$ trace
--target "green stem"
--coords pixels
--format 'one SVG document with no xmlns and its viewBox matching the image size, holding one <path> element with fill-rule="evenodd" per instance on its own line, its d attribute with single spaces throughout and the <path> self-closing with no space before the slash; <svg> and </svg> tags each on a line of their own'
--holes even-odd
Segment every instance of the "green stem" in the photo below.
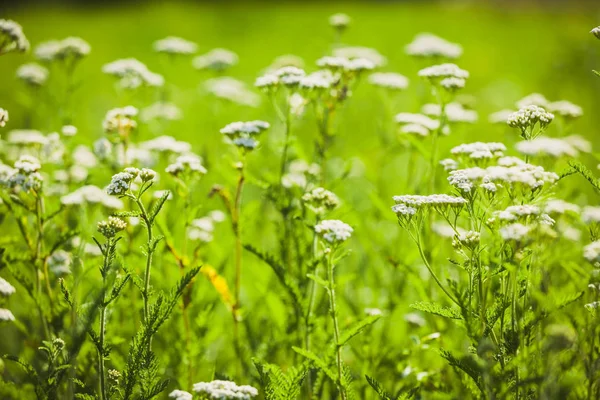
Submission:
<svg viewBox="0 0 600 400">
<path fill-rule="evenodd" d="M 327 257 L 327 267 L 328 291 L 330 303 L 330 308 L 334 329 L 334 335 L 336 350 L 336 358 L 338 374 L 338 380 L 337 384 L 340 394 L 342 400 L 346 400 L 346 394 L 342 382 L 342 348 L 339 342 L 340 333 L 337 315 L 337 308 L 335 290 L 334 271 L 334 267 L 332 259 L 333 253 L 333 249 Z"/>
<path fill-rule="evenodd" d="M 309 287 L 309 299 L 307 312 L 305 318 L 305 347 L 307 351 L 310 351 L 311 345 L 311 335 L 312 325 L 311 327 L 313 310 L 315 302 L 316 294 L 316 283 L 314 280 L 310 280 Z M 313 261 L 317 259 L 318 244 L 318 237 L 315 231 L 313 234 L 312 247 L 312 251 L 313 255 L 312 260 Z M 310 373 L 307 373 L 308 400 L 312 399 L 312 378 Z M 315 226 L 319 223 L 320 219 L 317 215 L 315 222 Z"/>
<path fill-rule="evenodd" d="M 242 269 L 242 253 L 243 249 L 242 244 L 241 229 L 240 222 L 242 197 L 245 178 L 244 170 L 245 166 L 245 159 L 243 159 L 241 168 L 239 170 L 239 177 L 237 185 L 232 216 L 233 227 L 235 238 L 235 281 L 234 292 L 235 302 L 232 310 L 234 322 L 234 343 L 240 363 L 242 363 L 241 357 L 239 331 L 239 319 L 238 315 L 240 307 L 241 277 Z"/>
<path fill-rule="evenodd" d="M 426 267 L 436 283 L 449 299 L 460 307 L 460 305 L 458 302 L 443 285 L 431 267 L 423 251 L 422 244 L 421 246 L 420 240 L 416 240 L 417 247 L 420 255 Z"/>
</svg>

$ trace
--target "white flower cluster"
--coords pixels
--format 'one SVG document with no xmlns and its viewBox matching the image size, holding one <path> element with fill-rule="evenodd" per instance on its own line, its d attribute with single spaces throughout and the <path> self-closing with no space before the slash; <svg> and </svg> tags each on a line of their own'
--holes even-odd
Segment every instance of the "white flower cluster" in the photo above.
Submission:
<svg viewBox="0 0 600 400">
<path fill-rule="evenodd" d="M 459 90 L 464 88 L 466 84 L 466 80 L 462 78 L 452 77 L 447 77 L 449 78 L 445 78 L 440 81 L 440 86 L 449 92 L 455 92 Z"/>
<path fill-rule="evenodd" d="M 182 119 L 182 113 L 180 109 L 175 104 L 167 102 L 157 102 L 143 109 L 140 114 L 142 121 L 147 122 L 154 120 L 161 119 L 167 121 L 179 120 Z"/>
<path fill-rule="evenodd" d="M 577 105 L 565 100 L 548 103 L 547 110 L 566 119 L 575 119 L 580 117 L 583 115 L 583 111 L 581 107 Z"/>
<path fill-rule="evenodd" d="M 482 142 L 472 142 L 474 143 L 462 144 L 451 149 L 451 154 L 469 158 L 469 159 L 475 160 L 496 158 L 503 156 L 503 152 L 507 150 L 503 143 L 495 142 L 490 142 L 486 143 Z"/>
<path fill-rule="evenodd" d="M 0 309 L 0 322 L 8 322 L 13 321 L 16 319 L 15 318 L 11 311 L 7 309 L 1 308 Z"/>
<path fill-rule="evenodd" d="M 579 150 L 569 142 L 567 138 L 563 139 L 544 137 L 538 137 L 531 140 L 527 140 L 519 142 L 515 145 L 517 151 L 522 154 L 532 156 L 547 156 L 557 158 L 567 156 L 574 157 L 579 154 Z"/>
<path fill-rule="evenodd" d="M 472 249 L 478 246 L 480 242 L 481 236 L 479 232 L 473 231 L 469 231 L 465 232 L 458 235 L 455 235 L 452 243 L 453 247 L 458 248 L 462 246 Z"/>
<path fill-rule="evenodd" d="M 76 127 L 72 125 L 63 125 L 61 129 L 61 134 L 66 137 L 72 137 L 77 135 L 78 131 L 77 127 Z"/>
<path fill-rule="evenodd" d="M 202 165 L 202 161 L 200 157 L 192 154 L 188 154 L 186 155 L 182 155 L 177 158 L 174 163 L 171 164 L 166 167 L 165 172 L 166 172 L 176 177 L 180 177 L 201 176 L 206 174 L 207 172 L 206 168 Z"/>
<path fill-rule="evenodd" d="M 503 157 L 498 160 L 498 165 L 485 168 L 475 167 L 462 169 L 450 172 L 453 174 L 460 174 L 466 177 L 473 183 L 482 182 L 492 182 L 498 184 L 522 185 L 527 188 L 532 189 L 537 189 L 547 184 L 552 184 L 558 180 L 558 175 L 552 172 L 545 171 L 542 167 L 524 163 L 522 160 L 516 159 L 520 163 L 508 166 L 501 165 L 508 161 L 513 161 L 513 157 Z"/>
<path fill-rule="evenodd" d="M 475 123 L 478 119 L 478 115 L 476 111 L 465 108 L 461 103 L 455 102 L 450 102 L 444 108 L 444 113 L 448 121 L 452 123 Z M 424 114 L 437 117 L 441 116 L 441 108 L 439 104 L 428 103 L 424 105 L 421 110 Z"/>
<path fill-rule="evenodd" d="M 237 122 L 230 123 L 219 131 L 228 138 L 233 145 L 245 151 L 250 151 L 256 148 L 259 143 L 256 137 L 265 130 L 269 128 L 270 124 L 264 121 L 256 120 L 255 121 Z"/>
<path fill-rule="evenodd" d="M 592 206 L 585 206 L 582 211 L 581 216 L 582 220 L 587 224 L 595 223 L 599 223 L 600 221 L 600 207 Z"/>
<path fill-rule="evenodd" d="M 197 51 L 197 47 L 196 43 L 189 41 L 179 37 L 170 36 L 163 39 L 154 42 L 153 47 L 156 52 L 163 53 L 172 54 L 187 55 L 195 53 Z"/>
<path fill-rule="evenodd" d="M 7 297 L 15 293 L 16 289 L 7 281 L 1 277 L 0 278 L 0 295 Z"/>
<path fill-rule="evenodd" d="M 63 275 L 70 274 L 71 272 L 72 257 L 70 253 L 64 250 L 55 250 L 50 256 L 47 261 L 49 269 L 56 275 Z"/>
<path fill-rule="evenodd" d="M 258 390 L 252 386 L 246 385 L 238 385 L 231 381 L 215 380 L 210 382 L 205 382 L 195 383 L 193 386 L 193 391 L 207 396 L 211 399 L 218 400 L 249 400 L 258 395 Z"/>
<path fill-rule="evenodd" d="M 319 90 L 328 89 L 335 85 L 340 79 L 338 75 L 333 73 L 329 70 L 319 70 L 305 76 L 301 79 L 299 85 L 301 89 L 310 90 Z"/>
<path fill-rule="evenodd" d="M 469 72 L 460 68 L 456 65 L 451 63 L 446 63 L 444 64 L 436 65 L 421 69 L 418 73 L 419 76 L 427 79 L 433 83 L 438 83 L 442 80 L 448 78 L 452 78 L 467 79 L 469 76 Z"/>
<path fill-rule="evenodd" d="M 41 165 L 38 159 L 32 156 L 26 155 L 22 155 L 14 164 L 14 169 L 5 171 L 2 175 L 2 184 L 10 189 L 20 188 L 25 191 L 38 190 L 42 187 L 43 178 L 39 172 Z"/>
<path fill-rule="evenodd" d="M 119 59 L 103 66 L 102 71 L 105 73 L 119 78 L 119 83 L 121 87 L 129 89 L 135 89 L 142 86 L 156 87 L 160 87 L 164 85 L 164 79 L 162 75 L 150 71 L 145 64 L 134 58 L 128 58 L 126 59 Z"/>
<path fill-rule="evenodd" d="M 531 217 L 535 217 L 541 215 L 541 210 L 539 206 L 533 205 L 529 205 L 515 205 L 507 207 L 505 210 L 500 211 L 496 211 L 494 214 L 499 220 L 504 221 L 508 221 L 527 220 Z"/>
<path fill-rule="evenodd" d="M 329 211 L 333 210 L 339 206 L 340 202 L 337 196 L 333 193 L 321 187 L 318 187 L 307 193 L 302 196 L 302 201 L 312 210 L 318 215 L 322 215 Z"/>
<path fill-rule="evenodd" d="M 192 400 L 194 396 L 190 393 L 182 390 L 174 390 L 169 394 L 169 398 L 173 398 L 175 400 Z"/>
<path fill-rule="evenodd" d="M 387 63 L 387 59 L 375 49 L 366 47 L 356 46 L 347 46 L 343 47 L 338 47 L 333 50 L 333 56 L 338 57 L 345 58 L 351 60 L 359 59 L 366 60 L 370 61 L 375 67 L 379 67 L 383 66 Z"/>
<path fill-rule="evenodd" d="M 191 144 L 187 142 L 181 141 L 176 140 L 174 137 L 170 136 L 163 135 L 147 141 L 139 143 L 140 148 L 147 150 L 158 152 L 171 152 L 176 154 L 180 154 L 189 153 L 191 150 Z"/>
<path fill-rule="evenodd" d="M 255 107 L 259 105 L 261 100 L 259 95 L 249 90 L 244 82 L 231 77 L 218 77 L 216 78 L 211 78 L 204 82 L 203 86 L 204 90 L 216 97 L 234 103 L 246 106 Z"/>
<path fill-rule="evenodd" d="M 18 68 L 16 72 L 17 78 L 28 84 L 32 86 L 41 86 L 45 84 L 48 78 L 49 74 L 48 69 L 38 64 L 34 63 L 28 63 L 22 65 Z"/>
<path fill-rule="evenodd" d="M 531 230 L 531 228 L 527 226 L 520 223 L 513 223 L 504 226 L 500 228 L 499 233 L 503 240 L 508 241 L 523 242 L 528 236 Z"/>
<path fill-rule="evenodd" d="M 304 60 L 300 57 L 292 54 L 285 54 L 280 56 L 276 57 L 267 69 L 267 71 L 274 71 L 283 67 L 291 66 L 299 68 L 304 68 L 305 64 Z"/>
<path fill-rule="evenodd" d="M 339 244 L 345 241 L 351 237 L 353 230 L 351 226 L 339 220 L 322 220 L 319 224 L 315 225 L 314 230 L 322 239 L 331 244 Z"/>
<path fill-rule="evenodd" d="M 428 136 L 431 132 L 436 130 L 439 128 L 440 122 L 429 117 L 423 114 L 419 114 L 402 112 L 395 116 L 395 120 L 401 127 L 401 133 L 412 134 L 420 136 Z"/>
<path fill-rule="evenodd" d="M 81 205 L 86 203 L 93 204 L 101 204 L 107 208 L 118 209 L 123 209 L 123 202 L 119 199 L 108 195 L 105 191 L 98 187 L 93 185 L 85 185 L 66 195 L 61 197 L 61 203 L 66 206 L 71 205 Z"/>
<path fill-rule="evenodd" d="M 536 124 L 538 124 L 541 131 L 544 129 L 550 124 L 554 118 L 554 115 L 548 112 L 544 109 L 535 105 L 529 105 L 510 115 L 507 122 L 510 127 L 519 128 L 523 133 L 526 139 L 534 139 L 534 132 L 524 133 L 527 131 L 532 131 Z"/>
<path fill-rule="evenodd" d="M 89 55 L 91 48 L 89 44 L 84 40 L 78 37 L 69 37 L 62 40 L 54 40 L 42 43 L 37 46 L 34 53 L 37 58 L 42 61 L 54 61 L 77 60 Z"/>
<path fill-rule="evenodd" d="M 136 168 L 130 168 L 125 168 L 125 170 L 112 176 L 111 181 L 106 190 L 109 195 L 118 196 L 123 196 L 130 190 L 131 184 L 133 180 L 140 176 L 143 171 L 148 171 L 151 176 L 150 180 L 155 176 L 155 172 L 151 170 L 140 170 Z"/>
<path fill-rule="evenodd" d="M 370 75 L 368 79 L 372 85 L 387 89 L 394 90 L 402 90 L 406 89 L 409 85 L 409 80 L 404 76 L 400 74 L 391 72 L 377 72 Z"/>
<path fill-rule="evenodd" d="M 239 59 L 237 54 L 229 50 L 220 48 L 216 48 L 203 55 L 195 57 L 192 62 L 194 68 L 201 70 L 208 69 L 218 71 L 222 71 L 237 64 Z"/>
<path fill-rule="evenodd" d="M 297 87 L 302 79 L 306 74 L 303 69 L 293 66 L 287 66 L 268 72 L 266 74 L 256 79 L 255 86 L 262 89 L 274 89 L 282 85 L 289 87 Z"/>
<path fill-rule="evenodd" d="M 578 205 L 570 203 L 560 199 L 552 199 L 547 201 L 544 207 L 544 212 L 548 214 L 563 214 L 567 213 L 580 214 L 581 209 Z"/>
<path fill-rule="evenodd" d="M 589 32 L 592 33 L 595 37 L 596 35 L 596 38 L 600 39 L 600 26 L 594 28 Z"/>
<path fill-rule="evenodd" d="M 213 241 L 213 234 L 215 227 L 215 223 L 218 223 L 224 221 L 225 217 L 224 213 L 218 210 L 214 210 L 204 217 L 192 220 L 189 228 L 187 234 L 188 239 L 195 241 L 199 241 L 207 243 Z"/>
<path fill-rule="evenodd" d="M 137 128 L 137 123 L 134 119 L 138 114 L 138 109 L 132 106 L 128 106 L 121 108 L 117 108 L 109 110 L 106 115 L 103 122 L 103 128 L 106 133 L 116 133 L 121 135 L 125 135 Z"/>
<path fill-rule="evenodd" d="M 112 238 L 119 232 L 125 229 L 127 225 L 125 221 L 118 217 L 114 217 L 110 216 L 107 221 L 102 221 L 97 224 L 97 231 L 107 238 Z"/>
<path fill-rule="evenodd" d="M 501 124 L 505 125 L 508 119 L 514 112 L 514 110 L 504 109 L 493 113 L 488 116 L 488 121 L 493 124 Z"/>
<path fill-rule="evenodd" d="M 0 54 L 12 52 L 25 52 L 29 50 L 29 42 L 24 34 L 20 24 L 12 20 L 0 19 Z"/>
<path fill-rule="evenodd" d="M 24 129 L 16 129 L 9 132 L 7 141 L 12 144 L 23 146 L 45 146 L 48 142 L 48 138 L 41 132 L 36 130 Z"/>
<path fill-rule="evenodd" d="M 351 22 L 351 18 L 346 14 L 342 13 L 338 13 L 331 15 L 329 18 L 329 22 L 330 26 L 339 30 L 342 30 L 348 27 L 348 26 Z"/>
<path fill-rule="evenodd" d="M 600 239 L 599 241 L 595 241 L 585 246 L 584 245 L 583 252 L 584 258 L 590 262 L 595 263 L 596 263 L 600 262 Z"/>
<path fill-rule="evenodd" d="M 0 127 L 5 127 L 7 122 L 9 121 L 9 115 L 8 111 L 0 107 Z"/>
<path fill-rule="evenodd" d="M 394 196 L 393 199 L 396 204 L 392 207 L 392 211 L 396 213 L 398 217 L 409 217 L 416 214 L 419 210 L 425 210 L 429 208 L 436 209 L 444 209 L 460 207 L 467 203 L 467 200 L 461 197 L 454 196 L 443 194 L 436 194 L 432 195 L 408 195 Z"/>
<path fill-rule="evenodd" d="M 406 53 L 411 56 L 423 58 L 441 58 L 454 59 L 459 58 L 462 54 L 462 48 L 460 45 L 452 43 L 431 33 L 421 33 L 416 36 L 410 44 L 408 44 L 405 48 Z"/>
<path fill-rule="evenodd" d="M 516 102 L 516 107 L 520 109 L 525 108 L 529 106 L 536 106 L 540 107 L 545 108 L 549 105 L 550 101 L 543 95 L 538 93 L 533 93 L 528 95 Z"/>
<path fill-rule="evenodd" d="M 338 56 L 325 56 L 317 60 L 316 64 L 320 67 L 329 69 L 333 71 L 358 72 L 357 73 L 361 72 L 375 69 L 376 64 L 370 60 L 365 58 L 354 58 L 352 59 L 344 57 Z"/>
<path fill-rule="evenodd" d="M 291 161 L 288 168 L 288 173 L 283 176 L 281 184 L 286 188 L 298 187 L 304 189 L 308 187 L 309 183 L 319 177 L 320 173 L 320 167 L 317 163 L 309 164 L 304 160 L 299 159 Z"/>
</svg>

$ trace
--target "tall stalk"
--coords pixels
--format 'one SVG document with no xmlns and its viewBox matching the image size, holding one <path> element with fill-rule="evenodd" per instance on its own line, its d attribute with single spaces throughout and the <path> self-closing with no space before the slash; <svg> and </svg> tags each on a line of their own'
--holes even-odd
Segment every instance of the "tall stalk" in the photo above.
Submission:
<svg viewBox="0 0 600 400">
<path fill-rule="evenodd" d="M 342 350 L 339 339 L 340 335 L 339 325 L 337 315 L 337 310 L 334 275 L 334 266 L 332 258 L 333 256 L 333 251 L 330 251 L 326 258 L 326 264 L 328 287 L 327 291 L 330 304 L 330 311 L 334 329 L 334 336 L 336 351 L 336 358 L 338 377 L 337 385 L 342 400 L 346 400 L 346 393 L 342 383 L 343 364 L 342 359 Z"/>
</svg>

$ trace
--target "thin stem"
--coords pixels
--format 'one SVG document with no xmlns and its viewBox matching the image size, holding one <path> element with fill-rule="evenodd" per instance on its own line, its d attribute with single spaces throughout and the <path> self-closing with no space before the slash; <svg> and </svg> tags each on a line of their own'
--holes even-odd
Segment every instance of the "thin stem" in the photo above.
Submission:
<svg viewBox="0 0 600 400">
<path fill-rule="evenodd" d="M 328 291 L 330 303 L 330 308 L 334 329 L 334 335 L 336 350 L 336 358 L 338 374 L 338 381 L 337 383 L 340 394 L 342 400 L 346 400 L 346 394 L 342 384 L 342 348 L 339 341 L 340 334 L 337 316 L 337 309 L 335 291 L 334 271 L 334 267 L 332 259 L 333 255 L 333 249 L 326 258 L 327 266 Z"/>
<path fill-rule="evenodd" d="M 309 299 L 307 312 L 305 318 L 305 347 L 307 351 L 310 351 L 311 345 L 312 318 L 313 310 L 315 302 L 316 294 L 316 283 L 314 280 L 310 280 L 309 287 Z M 312 261 L 317 260 L 318 242 L 318 237 L 316 233 L 317 232 L 313 232 L 312 249 Z M 312 399 L 312 377 L 309 371 L 307 375 L 308 399 Z M 315 221 L 315 225 L 319 224 L 320 219 L 318 214 Z"/>
<path fill-rule="evenodd" d="M 104 353 L 105 351 L 105 336 L 106 314 L 106 308 L 107 306 L 105 297 L 106 283 L 106 278 L 110 267 L 109 262 L 109 254 L 111 250 L 112 243 L 111 239 L 108 239 L 104 251 L 103 267 L 101 273 L 103 282 L 102 297 L 100 320 L 99 344 L 98 349 L 99 365 L 98 370 L 99 376 L 100 394 L 102 400 L 107 400 L 105 373 Z"/>
<path fill-rule="evenodd" d="M 239 169 L 239 175 L 234 202 L 234 206 L 232 212 L 232 222 L 235 238 L 235 283 L 234 292 L 235 302 L 232 311 L 234 322 L 234 343 L 241 365 L 241 357 L 239 335 L 239 319 L 238 314 L 240 307 L 241 278 L 242 268 L 242 250 L 243 252 L 242 242 L 240 220 L 243 189 L 245 178 L 245 159 L 243 159 L 241 166 Z"/>
<path fill-rule="evenodd" d="M 285 129 L 284 145 L 282 155 L 280 169 L 279 181 L 280 185 L 286 170 L 290 140 L 291 128 L 291 112 L 289 104 L 288 106 L 285 115 L 281 115 L 282 121 L 284 123 Z"/>
</svg>

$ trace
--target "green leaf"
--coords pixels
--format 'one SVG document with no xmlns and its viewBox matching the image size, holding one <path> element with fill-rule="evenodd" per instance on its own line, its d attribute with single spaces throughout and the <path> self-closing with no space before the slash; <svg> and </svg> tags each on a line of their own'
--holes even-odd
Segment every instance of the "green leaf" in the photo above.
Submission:
<svg viewBox="0 0 600 400">
<path fill-rule="evenodd" d="M 314 363 L 315 366 L 326 374 L 333 382 L 337 382 L 338 378 L 334 370 L 332 370 L 328 364 L 322 359 L 317 355 L 311 351 L 309 351 L 293 346 L 292 349 L 297 353 L 301 355 Z"/>
<path fill-rule="evenodd" d="M 151 224 L 155 221 L 154 220 L 161 210 L 171 194 L 169 190 L 165 191 L 161 197 L 155 204 L 150 211 L 149 216 L 149 220 Z"/>
<path fill-rule="evenodd" d="M 328 282 L 322 278 L 314 274 L 307 274 L 306 276 L 310 279 L 314 281 L 321 286 L 327 289 L 329 289 L 329 282 Z"/>
<path fill-rule="evenodd" d="M 373 315 L 365 318 L 355 323 L 349 327 L 345 329 L 339 340 L 338 346 L 341 347 L 343 346 L 350 340 L 355 336 L 362 332 L 364 329 L 373 324 L 381 318 L 381 315 Z"/>
<path fill-rule="evenodd" d="M 460 310 L 454 308 L 444 307 L 440 305 L 435 303 L 425 302 L 418 302 L 410 305 L 410 307 L 415 309 L 421 311 L 440 316 L 452 319 L 462 319 L 462 314 L 461 316 Z"/>
</svg>

